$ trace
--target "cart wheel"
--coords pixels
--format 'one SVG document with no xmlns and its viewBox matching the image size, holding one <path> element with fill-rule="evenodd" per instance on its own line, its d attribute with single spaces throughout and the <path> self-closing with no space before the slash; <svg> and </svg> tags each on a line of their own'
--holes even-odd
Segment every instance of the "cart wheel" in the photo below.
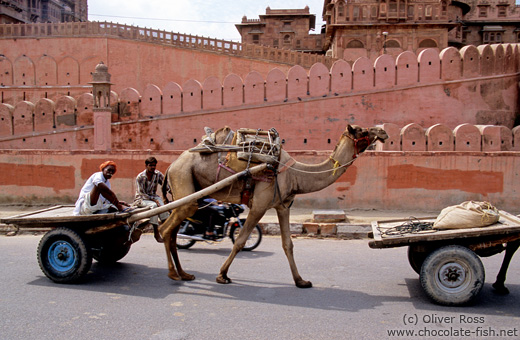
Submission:
<svg viewBox="0 0 520 340">
<path fill-rule="evenodd" d="M 460 305 L 468 303 L 474 299 L 480 292 L 484 284 L 485 276 L 484 268 L 482 263 L 478 256 L 472 251 L 466 247 L 455 245 L 450 245 L 438 249 L 431 253 L 425 260 L 421 268 L 420 280 L 423 288 L 429 297 L 437 303 L 444 305 Z"/>
<path fill-rule="evenodd" d="M 127 255 L 131 247 L 130 243 L 126 244 L 110 246 L 106 245 L 101 249 L 93 251 L 93 258 L 98 262 L 102 264 L 111 264 L 115 263 Z"/>
<path fill-rule="evenodd" d="M 419 251 L 421 247 L 415 245 L 411 245 L 408 249 L 408 260 L 410 265 L 415 272 L 420 275 L 421 271 L 421 268 L 424 261 L 429 254 L 429 252 L 421 251 Z"/>
<path fill-rule="evenodd" d="M 91 247 L 93 258 L 98 262 L 102 264 L 113 264 L 115 263 L 127 255 L 130 250 L 132 243 L 128 241 L 130 228 L 126 225 L 120 226 L 96 235 L 92 235 L 91 237 L 86 239 L 87 242 Z"/>
<path fill-rule="evenodd" d="M 46 276 L 53 281 L 59 283 L 71 283 L 76 282 L 83 278 L 91 267 L 92 261 L 92 256 L 90 250 L 86 245 L 81 236 L 72 230 L 65 228 L 57 228 L 45 234 L 40 241 L 38 247 L 38 261 L 41 269 Z"/>
<path fill-rule="evenodd" d="M 249 236 L 247 241 L 242 250 L 247 251 L 251 251 L 258 247 L 262 239 L 262 229 L 257 224 Z M 236 222 L 231 226 L 230 233 L 230 238 L 234 244 L 237 237 L 238 238 L 239 233 L 241 229 L 240 225 Z M 240 219 L 242 225 L 245 223 L 245 219 Z"/>
</svg>

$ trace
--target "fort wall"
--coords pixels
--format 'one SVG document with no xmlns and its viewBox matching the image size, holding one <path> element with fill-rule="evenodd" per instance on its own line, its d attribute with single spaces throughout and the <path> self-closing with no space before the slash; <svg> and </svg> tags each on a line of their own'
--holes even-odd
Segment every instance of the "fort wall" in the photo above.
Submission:
<svg viewBox="0 0 520 340">
<path fill-rule="evenodd" d="M 85 180 L 108 158 L 116 160 L 120 166 L 112 184 L 125 200 L 130 200 L 134 192 L 134 178 L 142 169 L 144 159 L 150 155 L 157 156 L 161 171 L 183 151 L 198 144 L 205 125 L 216 129 L 226 125 L 236 129 L 243 127 L 267 129 L 275 127 L 280 134 L 284 148 L 301 162 L 316 163 L 326 159 L 346 125 L 383 126 L 390 136 L 388 141 L 363 154 L 336 183 L 321 192 L 300 196 L 296 205 L 319 208 L 437 209 L 466 200 L 488 200 L 502 209 L 518 214 L 519 179 L 517 172 L 520 154 L 520 132 L 518 128 L 520 56 L 519 44 L 467 46 L 460 50 L 450 48 L 440 51 L 427 49 L 416 55 L 408 51 L 396 56 L 382 55 L 374 62 L 360 57 L 353 64 L 340 60 L 331 64 L 315 62 L 307 66 L 230 55 L 152 42 L 155 32 L 142 42 L 108 33 L 106 37 L 96 35 L 79 37 L 0 39 L 0 74 L 2 101 L 0 105 L 0 166 L 9 176 L 0 176 L 0 202 L 73 202 Z M 107 64 L 114 83 L 111 98 L 111 152 L 94 151 L 95 130 L 90 73 L 101 60 Z"/>
<path fill-rule="evenodd" d="M 391 152 L 365 151 L 335 183 L 319 192 L 298 196 L 294 206 L 316 209 L 396 209 L 407 210 L 414 209 L 437 213 L 446 206 L 457 204 L 467 200 L 490 201 L 499 208 L 516 214 L 520 213 L 518 193 L 519 184 L 520 152 Z M 123 200 L 132 201 L 135 190 L 135 176 L 144 169 L 144 159 L 153 154 L 158 160 L 158 169 L 164 172 L 168 165 L 177 158 L 180 152 L 172 151 L 114 151 L 109 153 L 86 151 L 0 150 L 0 169 L 11 176 L 0 176 L 0 203 L 13 202 L 38 203 L 74 203 L 83 184 L 90 175 L 98 170 L 98 166 L 108 158 L 117 162 L 118 170 L 111 182 L 112 187 Z M 329 157 L 329 151 L 291 151 L 291 155 L 299 161 L 307 163 L 319 163 Z"/>
<path fill-rule="evenodd" d="M 56 100 L 57 95 L 68 95 L 77 96 L 88 91 L 87 83 L 91 81 L 90 73 L 101 60 L 108 65 L 113 76 L 117 81 L 113 89 L 118 92 L 127 87 L 132 87 L 142 92 L 148 84 L 156 84 L 162 88 L 169 81 L 183 83 L 190 79 L 203 79 L 212 75 L 222 80 L 227 74 L 233 73 L 244 76 L 253 69 L 265 76 L 270 69 L 278 67 L 285 71 L 291 66 L 297 64 L 307 68 L 318 61 L 331 67 L 333 58 L 319 55 L 190 35 L 104 22 L 75 22 L 73 23 L 48 23 L 17 25 L 0 25 L 0 83 L 2 87 L 2 102 L 12 104 L 22 100 L 34 101 L 44 97 Z"/>
<path fill-rule="evenodd" d="M 518 116 L 519 45 L 503 45 L 467 46 L 459 52 L 452 47 L 437 53 L 435 49 L 424 50 L 417 56 L 410 52 L 404 52 L 395 59 L 388 55 L 381 55 L 373 64 L 367 58 L 359 58 L 352 66 L 344 61 L 336 61 L 329 70 L 324 64 L 316 63 L 307 70 L 298 65 L 291 67 L 286 73 L 278 68 L 271 69 L 264 78 L 260 72 L 251 71 L 243 78 L 233 73 L 226 75 L 222 81 L 216 76 L 210 76 L 200 81 L 191 78 L 184 83 L 168 82 L 164 85 L 148 84 L 142 92 L 130 86 L 118 92 L 112 91 L 112 149 L 182 150 L 196 145 L 204 126 L 218 128 L 227 125 L 233 128 L 248 127 L 267 129 L 274 127 L 279 131 L 288 150 L 329 150 L 347 123 L 368 126 L 393 123 L 401 128 L 411 123 L 428 128 L 440 123 L 451 131 L 461 124 L 503 126 L 511 131 Z M 0 104 L 0 147 L 19 149 L 29 148 L 70 150 L 81 149 L 86 150 L 93 149 L 93 125 L 92 94 L 84 93 L 76 97 L 65 95 L 52 100 L 48 98 Z M 428 151 L 426 142 L 417 141 L 414 147 L 417 151 Z M 410 147 L 404 139 L 403 151 Z"/>
</svg>

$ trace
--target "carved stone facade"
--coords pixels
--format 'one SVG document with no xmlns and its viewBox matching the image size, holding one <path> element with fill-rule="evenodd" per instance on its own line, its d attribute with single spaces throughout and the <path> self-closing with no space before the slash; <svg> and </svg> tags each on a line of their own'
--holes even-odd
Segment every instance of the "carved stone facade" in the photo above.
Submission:
<svg viewBox="0 0 520 340">
<path fill-rule="evenodd" d="M 88 20 L 88 9 L 87 0 L 2 0 L 0 3 L 0 24 L 23 23 L 65 22 L 70 22 L 79 21 L 84 22 Z"/>
<path fill-rule="evenodd" d="M 464 11 L 460 21 L 461 25 L 459 29 L 457 38 L 461 38 L 461 42 L 465 45 L 473 45 L 501 43 L 516 43 L 520 42 L 520 6 L 516 5 L 514 0 L 467 0 L 460 3 L 460 7 Z"/>
<path fill-rule="evenodd" d="M 249 19 L 244 15 L 241 23 L 235 25 L 242 38 L 242 43 L 255 44 L 299 51 L 319 53 L 323 53 L 323 34 L 309 34 L 315 27 L 316 16 L 309 13 L 309 7 L 307 6 L 303 9 L 272 9 L 267 6 L 265 15 L 259 15 L 259 19 Z"/>
<path fill-rule="evenodd" d="M 459 47 L 466 45 L 475 45 L 499 43 L 519 43 L 520 25 L 520 11 L 513 0 L 464 0 L 460 1 L 438 0 L 324 0 L 323 18 L 326 22 L 325 48 L 330 56 L 353 62 L 360 57 L 367 57 L 372 60 L 383 54 L 390 54 L 395 57 L 404 51 L 411 51 L 418 54 L 425 48 L 436 48 L 440 50 L 450 46 Z"/>
</svg>

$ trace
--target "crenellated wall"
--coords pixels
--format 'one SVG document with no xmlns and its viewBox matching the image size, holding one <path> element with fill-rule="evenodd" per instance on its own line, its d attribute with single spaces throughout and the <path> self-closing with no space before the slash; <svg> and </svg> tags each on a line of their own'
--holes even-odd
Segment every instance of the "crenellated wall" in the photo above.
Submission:
<svg viewBox="0 0 520 340">
<path fill-rule="evenodd" d="M 228 125 L 234 128 L 247 127 L 267 129 L 274 127 L 279 130 L 287 148 L 294 150 L 328 150 L 347 123 L 369 126 L 386 123 L 403 127 L 410 123 L 430 128 L 439 123 L 451 130 L 462 124 L 479 125 L 499 125 L 512 130 L 518 115 L 519 45 L 503 45 L 467 46 L 460 51 L 450 47 L 438 53 L 434 49 L 424 50 L 417 56 L 410 52 L 404 52 L 395 59 L 388 55 L 382 55 L 373 64 L 367 58 L 359 58 L 353 65 L 341 60 L 335 62 L 330 69 L 318 62 L 308 70 L 300 66 L 293 66 L 285 73 L 278 68 L 271 69 L 264 78 L 259 72 L 251 71 L 243 78 L 231 72 L 221 80 L 212 75 L 201 81 L 190 79 L 181 84 L 171 81 L 162 86 L 150 84 L 141 92 L 131 86 L 112 94 L 112 149 L 128 149 L 179 150 L 191 147 L 197 143 L 204 126 L 215 128 Z M 0 104 L 0 147 L 21 149 L 26 148 L 61 149 L 92 149 L 93 124 L 92 95 L 84 92 L 81 96 L 58 96 L 55 101 L 43 97 L 35 101 L 20 101 L 13 105 L 5 103 Z M 414 148 L 419 151 L 427 150 L 426 144 L 418 141 Z M 402 140 L 402 146 L 408 151 L 408 141 Z M 406 135 L 413 135 L 411 127 Z"/>
<path fill-rule="evenodd" d="M 192 77 L 197 68 L 188 70 L 178 67 L 175 74 L 185 73 L 182 80 L 167 77 L 172 73 L 159 69 L 148 73 L 139 66 L 135 75 L 112 71 L 124 67 L 112 50 L 108 65 L 115 86 L 112 93 L 111 152 L 94 151 L 93 97 L 84 80 L 99 61 L 96 54 L 84 54 L 92 67 L 87 71 L 81 67 L 78 74 L 69 69 L 68 75 L 79 75 L 79 85 L 66 85 L 64 89 L 78 89 L 77 93 L 58 93 L 54 96 L 33 96 L 28 93 L 38 87 L 25 85 L 0 88 L 3 96 L 9 91 L 24 93 L 27 98 L 0 104 L 0 167 L 4 173 L 17 176 L 0 176 L 0 202 L 73 202 L 83 183 L 102 161 L 113 158 L 120 166 L 112 185 L 124 200 L 131 200 L 134 192 L 134 178 L 144 167 L 144 159 L 150 155 L 157 156 L 161 171 L 184 150 L 197 144 L 205 126 L 217 128 L 227 125 L 235 129 L 243 127 L 268 129 L 274 126 L 279 132 L 286 150 L 299 160 L 308 163 L 317 163 L 327 158 L 347 124 L 366 126 L 382 125 L 390 136 L 388 141 L 363 154 L 336 183 L 322 191 L 298 197 L 297 205 L 318 208 L 426 209 L 432 211 L 466 200 L 487 200 L 512 213 L 519 213 L 520 132 L 518 128 L 520 53 L 519 45 L 468 46 L 459 51 L 450 47 L 442 51 L 424 50 L 418 56 L 406 51 L 396 57 L 382 55 L 373 63 L 362 57 L 352 64 L 339 60 L 329 67 L 317 62 L 308 69 L 301 66 L 281 67 L 265 64 L 263 70 L 234 65 L 245 72 L 222 72 L 223 59 L 192 58 L 188 63 L 203 63 L 207 69 L 220 64 L 218 72 L 202 77 Z M 165 65 L 154 46 L 148 54 L 138 50 L 138 59 L 148 55 L 152 65 Z M 105 43 L 124 51 L 135 42 L 106 39 Z M 39 73 L 35 67 L 33 79 L 22 72 L 17 81 L 48 79 L 55 77 Z M 28 40 L 22 43 L 28 56 L 40 54 L 43 46 L 28 46 Z M 67 79 L 56 62 L 56 79 Z M 153 80 L 139 88 L 135 79 Z M 76 45 L 68 45 L 72 50 L 85 51 Z M 57 85 L 44 89 L 55 90 Z"/>
<path fill-rule="evenodd" d="M 108 65 L 113 77 L 118 80 L 114 85 L 114 91 L 119 92 L 126 87 L 132 87 L 142 92 L 149 83 L 163 87 L 169 81 L 183 83 L 190 79 L 202 79 L 209 76 L 215 76 L 222 80 L 229 72 L 243 76 L 254 70 L 265 76 L 270 69 L 278 67 L 285 71 L 293 65 L 300 65 L 307 68 L 318 61 L 330 67 L 334 59 L 326 56 L 256 45 L 239 43 L 223 40 L 105 22 L 72 22 L 70 23 L 47 23 L 18 25 L 0 24 L 0 80 L 1 102 L 13 105 L 20 101 L 25 100 L 34 102 L 41 98 L 57 99 L 60 95 L 78 96 L 88 91 L 88 83 L 92 80 L 90 73 L 101 60 Z"/>
</svg>

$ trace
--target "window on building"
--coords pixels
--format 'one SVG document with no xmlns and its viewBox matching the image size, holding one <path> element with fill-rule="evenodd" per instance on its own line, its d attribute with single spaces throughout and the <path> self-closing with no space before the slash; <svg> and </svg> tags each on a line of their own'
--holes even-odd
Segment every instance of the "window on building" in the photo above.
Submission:
<svg viewBox="0 0 520 340">
<path fill-rule="evenodd" d="M 389 0 L 388 17 L 391 18 L 397 18 L 398 4 L 396 0 Z"/>
<path fill-rule="evenodd" d="M 353 21 L 357 21 L 360 15 L 360 10 L 358 6 L 354 6 L 353 11 Z"/>
<path fill-rule="evenodd" d="M 277 47 L 275 48 L 279 47 L 279 39 L 273 39 L 273 47 Z"/>
<path fill-rule="evenodd" d="M 284 45 L 287 45 L 291 44 L 291 39 L 290 34 L 289 36 L 288 34 L 284 36 L 284 40 L 283 41 Z"/>
<path fill-rule="evenodd" d="M 297 39 L 296 42 L 296 47 L 297 49 L 301 48 L 301 40 Z"/>
<path fill-rule="evenodd" d="M 498 17 L 506 17 L 507 15 L 507 7 L 505 6 L 497 6 L 498 12 Z"/>
<path fill-rule="evenodd" d="M 400 43 L 396 40 L 392 40 L 394 39 L 391 40 L 387 40 L 386 44 L 385 44 L 387 48 L 399 48 L 401 47 Z"/>
<path fill-rule="evenodd" d="M 377 6 L 372 6 L 371 9 L 371 17 L 372 19 L 376 19 L 377 17 Z"/>
<path fill-rule="evenodd" d="M 423 39 L 419 44 L 419 48 L 434 48 L 438 47 L 437 43 L 434 40 L 430 39 Z"/>
<path fill-rule="evenodd" d="M 361 41 L 357 40 L 351 40 L 346 46 L 346 48 L 364 48 L 364 44 Z"/>
<path fill-rule="evenodd" d="M 379 7 L 380 14 L 379 12 L 380 17 L 384 18 L 385 16 L 386 18 L 386 12 L 387 6 L 386 8 L 386 3 L 381 3 Z"/>
<path fill-rule="evenodd" d="M 362 9 L 362 19 L 367 19 L 369 16 L 369 10 L 368 6 L 363 6 Z"/>
<path fill-rule="evenodd" d="M 502 43 L 502 36 L 501 32 L 483 32 L 483 43 L 485 44 Z"/>
<path fill-rule="evenodd" d="M 291 27 L 291 22 L 287 21 L 285 21 L 284 24 L 284 28 L 286 28 Z"/>
<path fill-rule="evenodd" d="M 479 9 L 479 17 L 487 17 L 487 8 L 488 10 L 487 6 L 480 6 Z"/>
<path fill-rule="evenodd" d="M 446 16 L 447 15 L 447 11 L 448 5 L 446 1 L 442 1 L 441 8 L 442 12 L 442 16 Z"/>
<path fill-rule="evenodd" d="M 407 15 L 408 19 L 413 19 L 414 17 L 414 5 L 409 5 L 408 8 Z"/>
<path fill-rule="evenodd" d="M 338 17 L 342 18 L 344 15 L 344 8 L 343 4 L 340 4 L 338 7 Z"/>
<path fill-rule="evenodd" d="M 433 9 L 431 5 L 427 5 L 425 8 L 425 17 L 429 19 L 433 18 L 432 17 L 432 15 Z"/>
<path fill-rule="evenodd" d="M 252 36 L 252 40 L 254 44 L 259 44 L 259 42 L 260 38 L 258 34 L 253 34 Z"/>
</svg>

